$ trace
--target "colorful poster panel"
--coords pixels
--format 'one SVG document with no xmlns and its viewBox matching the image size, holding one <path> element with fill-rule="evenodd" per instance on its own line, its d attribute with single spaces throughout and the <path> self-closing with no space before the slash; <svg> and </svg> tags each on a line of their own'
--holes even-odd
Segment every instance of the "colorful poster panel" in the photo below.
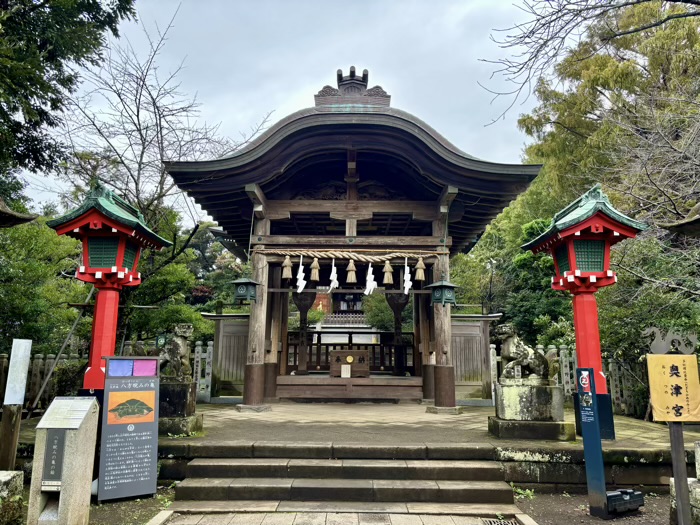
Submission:
<svg viewBox="0 0 700 525">
<path fill-rule="evenodd" d="M 107 425 L 135 423 L 147 423 L 155 421 L 155 391 L 151 390 L 149 391 L 132 391 L 110 392 L 108 399 L 108 414 Z"/>
</svg>

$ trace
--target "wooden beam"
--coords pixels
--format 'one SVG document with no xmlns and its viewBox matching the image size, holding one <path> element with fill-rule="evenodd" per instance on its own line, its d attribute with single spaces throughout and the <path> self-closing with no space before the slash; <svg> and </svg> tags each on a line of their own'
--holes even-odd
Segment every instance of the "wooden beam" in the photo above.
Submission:
<svg viewBox="0 0 700 525">
<path fill-rule="evenodd" d="M 437 201 L 394 201 L 310 200 L 268 200 L 264 205 L 268 218 L 289 218 L 289 213 L 330 213 L 332 218 L 341 220 L 354 219 L 368 219 L 373 213 L 394 214 L 412 214 L 415 220 L 433 220 L 437 218 L 439 207 Z"/>
<path fill-rule="evenodd" d="M 282 212 L 272 213 L 268 208 L 268 202 L 262 190 L 258 184 L 245 184 L 245 191 L 253 204 L 253 208 L 256 218 L 281 219 L 289 219 L 289 212 Z"/>
<path fill-rule="evenodd" d="M 452 237 L 445 238 L 438 236 L 407 236 L 403 237 L 389 236 L 361 236 L 357 237 L 335 236 L 312 236 L 252 235 L 252 245 L 269 245 L 273 246 L 286 245 L 295 247 L 324 246 L 341 246 L 346 247 L 367 246 L 380 246 L 389 249 L 409 246 L 432 247 L 450 247 L 452 243 Z"/>
</svg>

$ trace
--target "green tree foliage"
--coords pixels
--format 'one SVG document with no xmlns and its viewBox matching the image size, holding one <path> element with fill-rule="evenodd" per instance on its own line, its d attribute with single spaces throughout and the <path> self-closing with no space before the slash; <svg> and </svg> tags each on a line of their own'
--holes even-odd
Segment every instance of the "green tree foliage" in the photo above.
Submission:
<svg viewBox="0 0 700 525">
<path fill-rule="evenodd" d="M 98 64 L 107 33 L 116 35 L 119 22 L 134 16 L 133 0 L 116 0 L 109 2 L 85 0 L 39 1 L 27 0 L 5 0 L 0 3 L 0 173 L 15 168 L 24 168 L 34 171 L 56 169 L 62 153 L 61 148 L 47 130 L 58 125 L 69 94 L 76 90 L 79 78 L 76 66 Z"/>
<path fill-rule="evenodd" d="M 47 227 L 43 220 L 27 224 L 0 230 L 0 329 L 0 352 L 8 352 L 14 338 L 33 339 L 33 350 L 37 352 L 56 353 L 60 347 L 78 313 L 74 308 L 68 307 L 68 303 L 83 303 L 90 288 L 72 278 L 80 253 L 79 242 L 67 237 L 58 237 L 53 230 Z M 78 334 L 87 338 L 90 324 L 88 318 L 80 327 Z"/>
<path fill-rule="evenodd" d="M 376 293 L 362 297 L 362 308 L 366 318 L 366 322 L 373 327 L 381 331 L 385 331 L 394 332 L 394 318 L 393 313 L 387 302 L 384 294 Z M 413 306 L 410 300 L 402 312 L 402 323 L 403 331 L 411 331 L 413 328 Z"/>
<path fill-rule="evenodd" d="M 698 79 L 700 64 L 700 19 L 678 2 L 632 2 L 629 6 L 617 5 L 585 20 L 583 35 L 571 49 L 557 56 L 551 80 L 539 79 L 535 91 L 539 106 L 519 120 L 520 127 L 534 140 L 525 150 L 525 161 L 544 163 L 544 167 L 528 191 L 520 197 L 493 222 L 468 258 L 481 262 L 471 266 L 481 274 L 470 279 L 483 285 L 489 273 L 484 261 L 493 260 L 496 268 L 494 305 L 516 324 L 530 344 L 571 339 L 570 297 L 550 291 L 549 278 L 553 273 L 550 257 L 523 254 L 519 247 L 529 235 L 528 228 L 540 229 L 531 221 L 548 218 L 599 180 L 615 205 L 625 213 L 652 225 L 639 239 L 621 243 L 613 249 L 612 266 L 619 274 L 619 283 L 598 292 L 602 346 L 606 354 L 633 360 L 646 348 L 640 333 L 649 326 L 698 331 L 698 316 L 700 244 L 695 240 L 672 235 L 658 226 L 699 210 L 698 190 L 700 179 Z M 599 4 L 581 0 L 575 6 L 587 5 L 595 10 Z M 564 5 L 555 1 L 553 9 Z M 611 39 L 611 27 L 617 34 Z"/>
</svg>

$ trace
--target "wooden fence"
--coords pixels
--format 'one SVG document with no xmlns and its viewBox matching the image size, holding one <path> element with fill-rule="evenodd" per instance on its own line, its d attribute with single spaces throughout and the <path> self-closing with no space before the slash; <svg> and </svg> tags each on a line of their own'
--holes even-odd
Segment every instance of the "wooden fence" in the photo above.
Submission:
<svg viewBox="0 0 700 525">
<path fill-rule="evenodd" d="M 191 359 L 194 379 L 197 384 L 198 400 L 208 402 L 211 396 L 213 341 L 205 343 L 197 341 L 191 354 Z M 31 359 L 27 381 L 25 399 L 25 407 L 30 406 L 35 399 L 56 358 L 55 354 L 35 354 Z M 56 369 L 41 396 L 37 409 L 42 410 L 46 408 L 57 394 L 56 375 Z M 9 364 L 9 355 L 2 353 L 0 357 L 0 405 L 2 405 L 8 378 Z M 77 373 L 87 363 L 87 358 L 82 358 L 77 354 L 63 355 L 58 363 L 57 368 L 67 364 L 75 364 Z M 138 345 L 143 345 L 150 355 L 155 355 L 155 341 L 137 342 Z M 129 355 L 132 350 L 132 344 L 128 342 L 125 346 L 125 355 Z"/>
<path fill-rule="evenodd" d="M 53 353 L 45 356 L 42 354 L 37 354 L 32 357 L 29 368 L 25 396 L 25 406 L 29 406 L 33 402 L 37 395 L 45 378 L 53 366 L 56 357 Z M 4 399 L 6 384 L 8 379 L 9 361 L 9 355 L 4 353 L 0 355 L 0 405 Z M 51 379 L 44 390 L 37 408 L 41 409 L 45 409 L 54 397 L 56 387 L 55 380 Z M 75 363 L 81 365 L 86 364 L 86 359 L 81 359 L 78 354 L 72 354 L 61 357 L 57 366 L 69 363 Z"/>
<path fill-rule="evenodd" d="M 609 359 L 603 361 L 604 371 L 606 375 L 615 413 L 625 415 L 639 414 L 640 410 L 644 411 L 646 406 L 640 407 L 639 403 L 645 404 L 644 396 L 635 395 L 635 391 L 648 385 L 647 373 L 645 364 L 637 362 L 631 363 L 624 363 L 617 360 Z M 571 395 L 576 392 L 576 381 L 575 377 L 577 365 L 575 350 L 565 345 L 558 347 L 551 345 L 545 349 L 542 345 L 537 345 L 537 350 L 545 355 L 554 350 L 558 354 L 559 372 L 552 378 L 555 382 L 563 387 L 567 403 L 572 399 Z M 496 346 L 492 344 L 490 349 L 492 364 L 492 380 L 496 381 L 501 372 L 501 357 L 496 355 Z"/>
</svg>

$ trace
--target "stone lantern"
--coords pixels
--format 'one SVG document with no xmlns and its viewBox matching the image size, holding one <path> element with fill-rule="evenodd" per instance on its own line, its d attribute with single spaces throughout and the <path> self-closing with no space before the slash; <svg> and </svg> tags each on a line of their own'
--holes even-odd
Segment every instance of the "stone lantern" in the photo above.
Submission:
<svg viewBox="0 0 700 525">
<path fill-rule="evenodd" d="M 260 283 L 248 278 L 240 278 L 233 281 L 234 289 L 234 304 L 243 304 L 247 302 L 256 302 L 256 293 L 257 287 Z"/>
<path fill-rule="evenodd" d="M 431 284 L 424 287 L 427 289 L 431 289 L 431 305 L 442 304 L 443 308 L 447 304 L 456 305 L 456 295 L 455 290 L 458 286 L 446 280 L 443 273 L 442 280 Z"/>
<path fill-rule="evenodd" d="M 76 279 L 93 284 L 98 291 L 94 310 L 92 338 L 88 367 L 84 377 L 83 388 L 87 390 L 103 390 L 105 377 L 103 357 L 113 356 L 115 352 L 119 297 L 119 291 L 125 286 L 137 286 L 142 280 L 137 269 L 142 250 L 146 248 L 157 249 L 170 246 L 170 242 L 160 237 L 148 228 L 140 211 L 109 190 L 99 185 L 89 192 L 84 202 L 77 209 L 46 223 L 60 235 L 67 235 L 82 240 L 82 262 L 76 272 Z"/>
<path fill-rule="evenodd" d="M 556 290 L 568 290 L 573 296 L 574 323 L 576 340 L 576 352 L 579 368 L 593 368 L 595 372 L 595 381 L 601 415 L 601 432 L 605 434 L 607 418 L 612 434 L 612 407 L 602 366 L 597 306 L 594 294 L 599 288 L 617 283 L 617 275 L 610 267 L 610 252 L 611 246 L 625 239 L 632 238 L 647 227 L 644 223 L 631 219 L 614 208 L 602 190 L 600 184 L 596 184 L 593 188 L 555 215 L 547 231 L 529 243 L 523 245 L 523 249 L 530 250 L 534 253 L 548 251 L 554 259 L 555 275 L 552 279 L 552 288 Z"/>
</svg>

